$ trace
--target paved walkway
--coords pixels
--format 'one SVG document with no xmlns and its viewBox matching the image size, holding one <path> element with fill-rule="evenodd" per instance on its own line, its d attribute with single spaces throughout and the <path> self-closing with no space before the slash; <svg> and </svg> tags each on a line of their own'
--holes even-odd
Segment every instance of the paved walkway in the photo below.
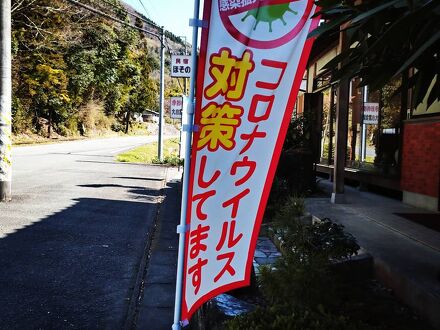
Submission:
<svg viewBox="0 0 440 330">
<path fill-rule="evenodd" d="M 373 256 L 376 276 L 389 287 L 406 303 L 417 311 L 420 315 L 429 319 L 436 327 L 440 328 L 440 233 L 395 215 L 395 213 L 428 213 L 428 211 L 415 208 L 393 199 L 362 191 L 346 186 L 346 204 L 331 204 L 329 198 L 307 198 L 306 203 L 307 211 L 320 218 L 326 217 L 344 225 L 347 231 L 356 237 L 360 246 Z M 321 189 L 331 192 L 331 182 L 322 180 L 319 184 Z"/>
<path fill-rule="evenodd" d="M 141 294 L 139 305 L 136 312 L 137 318 L 134 322 L 136 329 L 143 329 L 166 330 L 170 329 L 173 321 L 178 244 L 178 236 L 175 231 L 180 219 L 180 205 L 181 201 L 180 186 L 181 173 L 174 168 L 169 168 L 167 175 L 167 183 L 163 193 L 165 198 L 161 207 L 149 254 L 146 260 L 146 268 L 143 277 L 143 290 Z M 281 255 L 268 237 L 262 236 L 258 240 L 254 260 L 254 269 L 258 273 L 258 267 L 263 264 L 271 264 Z M 218 306 L 227 315 L 233 316 L 252 310 L 252 306 L 227 294 L 222 294 L 215 299 Z"/>
<path fill-rule="evenodd" d="M 331 204 L 328 198 L 309 198 L 306 202 L 308 211 L 320 218 L 327 217 L 344 225 L 347 231 L 355 236 L 362 247 L 374 257 L 376 275 L 404 301 L 423 316 L 429 318 L 436 326 L 440 327 L 440 314 L 437 313 L 440 308 L 440 233 L 411 222 L 393 213 L 421 213 L 425 211 L 406 205 L 396 200 L 346 187 L 347 204 Z M 172 173 L 165 189 L 165 199 L 160 211 L 158 225 L 151 248 L 143 281 L 143 291 L 137 313 L 136 329 L 170 329 L 173 320 L 173 316 L 178 237 L 175 230 L 179 220 L 180 191 L 179 172 Z M 256 252 L 255 261 L 259 258 L 267 259 L 264 242 L 260 240 L 260 249 Z M 323 190 L 331 190 L 331 182 L 323 181 L 319 184 Z"/>
<path fill-rule="evenodd" d="M 159 218 L 152 242 L 146 269 L 143 280 L 143 291 L 140 298 L 141 299 L 136 322 L 136 329 L 151 329 L 160 330 L 165 329 L 170 330 L 173 323 L 175 292 L 177 262 L 178 246 L 178 236 L 176 232 L 176 228 L 180 220 L 180 205 L 181 201 L 180 184 L 181 172 L 178 172 L 176 168 L 169 168 L 168 173 L 167 184 L 164 190 L 165 198 L 159 212 Z"/>
</svg>

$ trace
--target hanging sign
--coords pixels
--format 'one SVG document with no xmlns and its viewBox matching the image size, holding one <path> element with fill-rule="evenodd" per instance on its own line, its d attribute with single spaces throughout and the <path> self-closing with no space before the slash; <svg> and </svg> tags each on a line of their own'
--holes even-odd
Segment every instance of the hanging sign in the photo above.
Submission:
<svg viewBox="0 0 440 330">
<path fill-rule="evenodd" d="M 319 18 L 310 19 L 316 10 L 313 0 L 284 1 L 276 0 L 245 1 L 227 0 L 205 0 L 204 19 L 209 22 L 209 28 L 203 31 L 202 42 L 198 74 L 195 120 L 189 186 L 183 293 L 182 320 L 188 320 L 200 305 L 220 293 L 244 286 L 249 285 L 254 252 L 262 219 L 280 154 L 312 44 L 307 38 L 308 33 L 317 26 Z"/>
<path fill-rule="evenodd" d="M 189 78 L 191 77 L 192 63 L 192 57 L 189 55 L 171 55 L 171 77 L 180 77 Z"/>
</svg>

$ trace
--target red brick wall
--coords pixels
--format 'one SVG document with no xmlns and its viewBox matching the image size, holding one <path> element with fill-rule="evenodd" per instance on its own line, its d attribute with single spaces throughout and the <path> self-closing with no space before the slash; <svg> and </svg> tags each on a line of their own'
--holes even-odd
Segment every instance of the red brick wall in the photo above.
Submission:
<svg viewBox="0 0 440 330">
<path fill-rule="evenodd" d="M 440 156 L 440 123 L 438 120 L 431 122 L 406 122 L 404 128 L 401 186 L 403 190 L 435 197 L 439 197 Z"/>
</svg>

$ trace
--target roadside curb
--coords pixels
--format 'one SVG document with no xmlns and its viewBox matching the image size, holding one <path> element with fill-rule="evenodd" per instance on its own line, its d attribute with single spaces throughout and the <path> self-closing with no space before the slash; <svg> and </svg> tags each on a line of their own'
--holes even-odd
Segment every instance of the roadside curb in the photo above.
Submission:
<svg viewBox="0 0 440 330">
<path fill-rule="evenodd" d="M 409 277 L 404 275 L 396 269 L 394 269 L 386 262 L 380 258 L 376 257 L 373 259 L 375 277 L 387 287 L 392 289 L 396 296 L 427 320 L 436 328 L 440 328 L 440 315 L 438 312 L 440 309 L 440 298 L 432 292 L 429 292 L 415 281 Z"/>
<path fill-rule="evenodd" d="M 161 201 L 160 199 L 150 233 L 146 233 L 144 244 L 144 252 L 138 268 L 136 279 L 134 285 L 132 294 L 130 298 L 126 318 L 123 329 L 127 330 L 136 328 L 136 324 L 139 312 L 139 309 L 142 299 L 146 274 L 151 255 L 151 249 L 153 240 L 155 236 L 161 210 L 163 206 L 163 202 L 165 198 L 164 193 L 164 189 L 169 178 L 168 177 L 169 169 L 166 167 L 165 177 L 162 181 L 162 185 L 160 189 Z"/>
</svg>

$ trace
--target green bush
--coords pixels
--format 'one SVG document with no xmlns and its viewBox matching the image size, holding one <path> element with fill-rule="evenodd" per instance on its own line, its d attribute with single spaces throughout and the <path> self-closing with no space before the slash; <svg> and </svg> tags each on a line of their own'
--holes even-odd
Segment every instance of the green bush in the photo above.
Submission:
<svg viewBox="0 0 440 330">
<path fill-rule="evenodd" d="M 65 123 L 66 128 L 70 133 L 72 135 L 78 135 L 79 133 L 79 128 L 78 117 L 76 116 L 70 116 L 66 121 L 66 125 Z"/>
<path fill-rule="evenodd" d="M 61 135 L 62 136 L 67 137 L 72 135 L 70 130 L 64 125 L 63 124 L 59 124 L 57 128 L 57 133 Z"/>
<path fill-rule="evenodd" d="M 312 192 L 315 188 L 315 173 L 313 164 L 315 159 L 314 151 L 315 149 L 313 139 L 312 114 L 304 114 L 304 116 L 299 116 L 292 119 L 289 125 L 276 173 L 276 177 L 281 181 L 283 181 L 288 194 L 306 194 Z"/>
<path fill-rule="evenodd" d="M 323 148 L 322 156 L 327 160 L 329 155 L 329 145 L 330 144 L 326 143 Z M 347 145 L 346 156 L 347 161 L 349 159 L 350 159 L 351 150 L 351 146 Z M 334 159 L 335 155 L 335 145 L 333 142 L 332 149 L 332 157 L 330 158 Z"/>
<path fill-rule="evenodd" d="M 337 290 L 339 289 L 336 276 L 331 270 L 331 266 L 335 261 L 347 259 L 352 255 L 357 253 L 359 247 L 352 236 L 344 233 L 342 226 L 333 223 L 328 220 L 319 223 L 305 224 L 291 217 L 291 223 L 287 225 L 285 215 L 278 215 L 278 219 L 288 226 L 280 226 L 275 230 L 282 243 L 283 257 L 276 262 L 274 268 L 262 268 L 260 280 L 263 292 L 271 303 L 288 303 L 299 308 L 313 308 L 319 305 L 330 307 L 339 305 Z"/>
<path fill-rule="evenodd" d="M 93 135 L 98 134 L 105 133 L 111 130 L 114 125 L 116 120 L 112 117 L 106 116 L 104 112 L 104 105 L 102 102 L 91 100 L 86 105 L 82 106 L 78 114 L 77 125 L 82 135 Z"/>
<path fill-rule="evenodd" d="M 315 310 L 297 308 L 286 304 L 278 304 L 265 308 L 258 307 L 253 313 L 248 315 L 234 318 L 226 324 L 226 329 L 231 330 L 283 330 L 287 329 L 292 330 L 329 330 L 333 329 L 337 330 L 344 329 L 365 329 L 361 322 L 354 322 L 348 318 L 340 315 L 335 315 L 325 312 L 320 306 Z"/>
<path fill-rule="evenodd" d="M 116 132 L 123 132 L 125 131 L 125 127 L 124 124 L 118 121 L 114 121 L 112 125 L 111 124 L 111 129 Z"/>
<path fill-rule="evenodd" d="M 280 239 L 283 256 L 272 266 L 264 266 L 260 268 L 259 285 L 268 304 L 254 312 L 234 319 L 227 324 L 228 329 L 357 329 L 357 323 L 350 321 L 348 317 L 338 311 L 338 307 L 343 301 L 343 297 L 340 293 L 340 280 L 336 272 L 332 272 L 332 267 L 337 261 L 347 259 L 358 252 L 359 247 L 353 236 L 345 233 L 342 226 L 334 223 L 327 219 L 320 222 L 309 224 L 303 223 L 300 218 L 304 211 L 304 199 L 291 196 L 279 210 L 274 218 L 274 233 Z"/>
<path fill-rule="evenodd" d="M 12 97 L 12 122 L 13 120 L 12 129 L 13 133 L 21 133 L 31 131 L 33 126 L 32 123 L 32 118 L 29 113 L 29 112 L 23 104 L 23 102 L 17 97 L 14 94 Z"/>
<path fill-rule="evenodd" d="M 278 209 L 274 218 L 274 222 L 278 229 L 289 228 L 289 226 L 295 225 L 299 222 L 294 220 L 303 215 L 305 210 L 305 203 L 304 199 L 299 197 L 293 196 L 288 196 L 286 200 L 282 206 Z"/>
<path fill-rule="evenodd" d="M 163 158 L 163 161 L 161 161 L 156 157 L 153 158 L 152 161 L 153 164 L 161 164 L 173 166 L 179 166 L 183 165 L 183 162 L 178 156 L 174 155 L 168 155 Z"/>
<path fill-rule="evenodd" d="M 280 205 L 281 205 L 285 202 L 289 195 L 289 192 L 287 180 L 279 177 L 275 175 L 272 185 L 267 204 L 265 211 L 265 221 L 273 217 L 279 209 Z"/>
<path fill-rule="evenodd" d="M 136 135 L 145 135 L 148 133 L 148 129 L 146 124 L 142 122 L 132 121 L 130 125 L 129 132 L 129 134 Z"/>
</svg>

